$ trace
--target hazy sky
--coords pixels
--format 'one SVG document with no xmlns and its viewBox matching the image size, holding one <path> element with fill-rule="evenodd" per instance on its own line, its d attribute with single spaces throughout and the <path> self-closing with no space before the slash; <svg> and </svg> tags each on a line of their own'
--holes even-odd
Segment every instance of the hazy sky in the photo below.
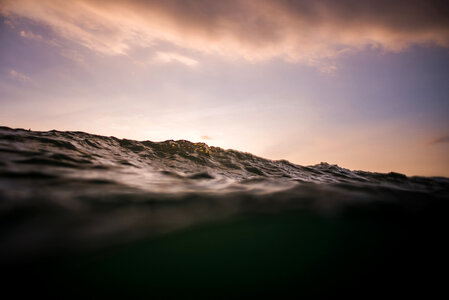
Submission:
<svg viewBox="0 0 449 300">
<path fill-rule="evenodd" d="M 0 0 L 0 125 L 38 130 L 75 130 L 123 138 L 146 140 L 186 139 L 249 152 L 272 159 L 286 159 L 299 164 L 308 165 L 325 161 L 349 168 L 384 172 L 395 171 L 413 175 L 449 175 L 449 6 L 446 1 L 352 0 L 333 1 L 279 0 L 236 0 L 222 1 L 204 0 L 124 1 L 76 0 L 68 1 L 46 0 Z"/>
</svg>

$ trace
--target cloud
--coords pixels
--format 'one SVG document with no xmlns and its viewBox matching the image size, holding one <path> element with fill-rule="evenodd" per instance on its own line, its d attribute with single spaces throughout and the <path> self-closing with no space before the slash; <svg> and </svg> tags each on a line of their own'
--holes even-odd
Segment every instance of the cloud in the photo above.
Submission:
<svg viewBox="0 0 449 300">
<path fill-rule="evenodd" d="M 174 62 L 183 64 L 190 67 L 194 67 L 194 66 L 198 65 L 198 61 L 195 60 L 186 56 L 171 52 L 157 52 L 151 60 L 152 63 L 170 63 Z"/>
<path fill-rule="evenodd" d="M 28 76 L 13 69 L 11 69 L 9 73 L 10 77 L 16 80 L 26 83 L 33 83 L 33 80 Z"/>
<path fill-rule="evenodd" d="M 449 136 L 445 136 L 438 138 L 430 142 L 431 146 L 432 145 L 438 144 L 449 143 Z"/>
<path fill-rule="evenodd" d="M 202 134 L 201 139 L 206 140 L 212 140 L 213 138 L 207 135 L 203 135 Z"/>
<path fill-rule="evenodd" d="M 29 31 L 22 31 L 24 30 L 20 31 L 20 36 L 26 38 L 36 40 L 43 40 L 43 38 L 42 36 L 38 34 L 34 34 L 33 32 Z"/>
<path fill-rule="evenodd" d="M 63 46 L 54 39 L 47 39 L 42 36 L 42 35 L 34 33 L 33 32 L 28 30 L 26 32 L 25 30 L 21 30 L 19 33 L 20 36 L 24 38 L 41 42 L 44 42 L 50 45 L 58 47 L 62 47 Z M 12 28 L 14 28 L 14 25 L 12 25 Z"/>
<path fill-rule="evenodd" d="M 334 59 L 343 53 L 374 47 L 386 51 L 399 52 L 414 44 L 432 44 L 449 48 L 449 2 L 442 0 L 408 0 L 339 0 L 276 0 L 235 0 L 221 1 L 199 0 L 138 0 L 134 1 L 116 0 L 77 0 L 69 1 L 47 0 L 3 0 L 0 5 L 1 14 L 10 19 L 27 18 L 50 27 L 61 37 L 75 42 L 103 55 L 129 55 L 134 47 L 152 47 L 159 44 L 168 43 L 177 47 L 232 59 L 242 59 L 254 62 L 277 58 L 290 62 L 301 62 L 316 66 L 326 72 L 332 72 L 336 67 L 325 61 Z M 169 60 L 189 64 L 184 58 L 171 56 Z"/>
<path fill-rule="evenodd" d="M 84 63 L 85 61 L 84 57 L 77 51 L 72 49 L 63 49 L 59 52 L 60 54 L 60 55 L 66 58 L 79 63 Z"/>
</svg>

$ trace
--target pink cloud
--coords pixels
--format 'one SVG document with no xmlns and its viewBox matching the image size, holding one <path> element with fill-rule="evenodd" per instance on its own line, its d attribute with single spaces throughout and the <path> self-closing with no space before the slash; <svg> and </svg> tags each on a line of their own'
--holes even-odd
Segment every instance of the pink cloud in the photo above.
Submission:
<svg viewBox="0 0 449 300">
<path fill-rule="evenodd" d="M 156 52 L 154 56 L 151 60 L 152 63 L 179 63 L 185 65 L 189 67 L 193 67 L 198 65 L 198 61 L 189 57 L 177 53 L 171 52 Z"/>
<path fill-rule="evenodd" d="M 10 77 L 13 79 L 26 83 L 33 83 L 33 80 L 28 76 L 24 74 L 13 69 L 12 68 L 9 72 Z"/>
<path fill-rule="evenodd" d="M 388 51 L 401 51 L 414 44 L 432 44 L 449 47 L 449 30 L 448 5 L 439 0 L 423 1 L 414 0 L 406 1 L 393 0 L 389 1 L 347 0 L 336 1 L 324 0 L 309 1 L 305 0 L 288 1 L 250 0 L 209 1 L 203 0 L 178 1 L 174 0 L 159 1 L 89 0 L 59 1 L 55 0 L 4 0 L 0 6 L 1 13 L 9 19 L 26 18 L 49 26 L 61 37 L 75 42 L 103 55 L 129 55 L 134 47 L 152 47 L 163 42 L 182 48 L 231 59 L 241 59 L 254 62 L 277 58 L 290 62 L 301 62 L 316 66 L 326 72 L 332 72 L 336 67 L 326 62 L 348 51 L 357 51 L 367 47 L 375 47 Z M 162 55 L 166 60 L 193 65 L 195 59 Z"/>
</svg>

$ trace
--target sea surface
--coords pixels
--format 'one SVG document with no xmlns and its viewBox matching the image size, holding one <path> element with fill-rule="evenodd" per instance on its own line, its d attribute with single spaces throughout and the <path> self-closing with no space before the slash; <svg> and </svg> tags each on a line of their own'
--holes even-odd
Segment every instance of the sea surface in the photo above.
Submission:
<svg viewBox="0 0 449 300">
<path fill-rule="evenodd" d="M 238 295 L 281 295 L 285 293 L 301 295 L 324 295 L 342 293 L 396 294 L 400 295 L 421 293 L 428 296 L 445 290 L 447 273 L 447 245 L 449 179 L 441 177 L 410 177 L 394 172 L 385 174 L 351 170 L 325 163 L 312 166 L 300 166 L 284 160 L 269 160 L 247 153 L 182 140 L 158 142 L 127 140 L 84 133 L 55 131 L 41 132 L 0 127 L 0 264 L 8 280 L 3 282 L 17 293 L 33 291 L 53 296 L 63 295 L 134 296 L 182 297 L 188 295 L 222 298 Z"/>
</svg>

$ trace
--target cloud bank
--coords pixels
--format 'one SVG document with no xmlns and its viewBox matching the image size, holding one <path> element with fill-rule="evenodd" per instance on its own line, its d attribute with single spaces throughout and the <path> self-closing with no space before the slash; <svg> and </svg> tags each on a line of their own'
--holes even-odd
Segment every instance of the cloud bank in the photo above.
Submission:
<svg viewBox="0 0 449 300">
<path fill-rule="evenodd" d="M 321 61 L 334 58 L 347 51 L 356 51 L 371 47 L 397 52 L 415 44 L 432 44 L 449 48 L 449 3 L 443 0 L 375 0 L 317 0 L 313 1 L 305 0 L 233 0 L 221 1 L 199 0 L 138 0 L 134 1 L 114 0 L 107 1 L 95 0 L 75 0 L 69 1 L 47 0 L 2 0 L 0 6 L 0 13 L 10 21 L 19 22 L 24 18 L 47 26 L 60 36 L 104 55 L 129 55 L 134 47 L 152 47 L 165 43 L 187 50 L 234 59 L 242 59 L 254 62 L 277 58 L 292 62 L 303 62 L 314 65 L 320 65 Z M 189 63 L 183 58 L 172 56 L 168 59 Z"/>
</svg>

